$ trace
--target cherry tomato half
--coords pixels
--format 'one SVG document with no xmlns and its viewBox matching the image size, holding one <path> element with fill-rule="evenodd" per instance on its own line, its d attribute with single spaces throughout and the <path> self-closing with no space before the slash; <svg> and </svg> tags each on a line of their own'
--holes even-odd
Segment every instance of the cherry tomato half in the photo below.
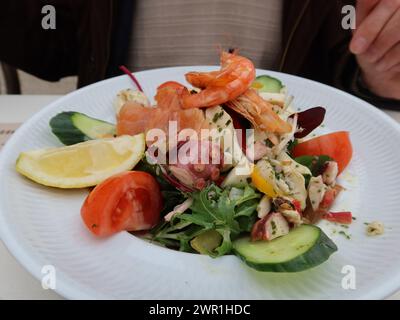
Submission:
<svg viewBox="0 0 400 320">
<path fill-rule="evenodd" d="M 159 186 L 155 178 L 148 173 L 137 171 L 129 171 L 109 178 L 94 188 L 85 201 L 81 210 L 81 215 L 85 224 L 90 231 L 98 236 L 108 236 L 123 230 L 132 231 L 148 230 L 155 226 L 160 220 L 160 213 L 162 209 L 162 197 Z"/>
</svg>

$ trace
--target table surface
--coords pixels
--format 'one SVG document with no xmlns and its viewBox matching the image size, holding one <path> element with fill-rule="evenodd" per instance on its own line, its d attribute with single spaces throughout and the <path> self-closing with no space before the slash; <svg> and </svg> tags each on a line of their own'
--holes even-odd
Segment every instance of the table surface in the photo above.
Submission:
<svg viewBox="0 0 400 320">
<path fill-rule="evenodd" d="M 8 251 L 4 245 L 0 240 L 0 299 L 63 299 L 58 294 L 50 290 L 43 290 L 41 283 L 30 275 L 15 259 Z M 25 121 L 38 111 L 61 96 L 27 95 L 20 96 L 14 95 L 0 95 L 0 123 L 21 123 Z M 400 123 L 400 111 L 384 111 Z M 400 300 L 400 291 L 388 299 L 393 299 Z"/>
</svg>

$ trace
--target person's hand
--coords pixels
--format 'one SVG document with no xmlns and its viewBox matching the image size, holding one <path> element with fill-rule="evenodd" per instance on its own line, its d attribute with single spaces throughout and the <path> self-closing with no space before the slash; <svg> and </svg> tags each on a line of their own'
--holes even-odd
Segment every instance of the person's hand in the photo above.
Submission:
<svg viewBox="0 0 400 320">
<path fill-rule="evenodd" d="M 362 71 L 363 80 L 370 91 L 380 96 L 388 98 L 400 99 L 400 0 L 357 0 L 356 15 L 357 27 L 350 44 L 350 51 L 356 55 L 358 63 Z"/>
</svg>

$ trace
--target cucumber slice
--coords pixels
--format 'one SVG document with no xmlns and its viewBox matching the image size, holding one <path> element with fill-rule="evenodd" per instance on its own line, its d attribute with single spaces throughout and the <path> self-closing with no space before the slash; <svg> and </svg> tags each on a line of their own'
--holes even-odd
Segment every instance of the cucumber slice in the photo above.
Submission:
<svg viewBox="0 0 400 320">
<path fill-rule="evenodd" d="M 282 88 L 284 87 L 281 81 L 277 79 L 267 75 L 263 75 L 256 77 L 256 78 L 251 86 L 256 89 L 260 92 L 276 93 L 280 93 Z"/>
<path fill-rule="evenodd" d="M 111 137 L 115 136 L 115 125 L 104 121 L 92 118 L 84 114 L 77 112 L 61 112 L 50 120 L 50 126 L 52 131 L 64 145 L 71 145 L 89 140 Z"/>
<path fill-rule="evenodd" d="M 297 272 L 306 270 L 314 267 L 322 263 L 328 259 L 330 255 L 337 251 L 337 247 L 333 242 L 321 229 L 313 225 L 301 225 L 291 231 L 286 235 L 271 241 L 257 241 L 253 242 L 247 237 L 236 240 L 233 244 L 233 251 L 238 256 L 248 265 L 256 270 L 270 272 Z"/>
</svg>

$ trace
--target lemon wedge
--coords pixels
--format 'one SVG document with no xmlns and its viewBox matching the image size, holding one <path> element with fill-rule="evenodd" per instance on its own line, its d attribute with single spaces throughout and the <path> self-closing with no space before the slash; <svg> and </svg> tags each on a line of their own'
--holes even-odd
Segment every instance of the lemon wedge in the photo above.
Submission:
<svg viewBox="0 0 400 320">
<path fill-rule="evenodd" d="M 21 153 L 16 162 L 16 170 L 23 175 L 32 180 L 42 185 L 60 188 L 82 188 L 97 185 L 109 177 L 122 172 L 131 170 L 140 160 L 143 157 L 145 149 L 145 141 L 144 134 L 139 134 L 134 136 L 123 136 L 115 138 L 92 140 L 65 147 L 55 148 L 49 148 L 25 152 Z"/>
</svg>

